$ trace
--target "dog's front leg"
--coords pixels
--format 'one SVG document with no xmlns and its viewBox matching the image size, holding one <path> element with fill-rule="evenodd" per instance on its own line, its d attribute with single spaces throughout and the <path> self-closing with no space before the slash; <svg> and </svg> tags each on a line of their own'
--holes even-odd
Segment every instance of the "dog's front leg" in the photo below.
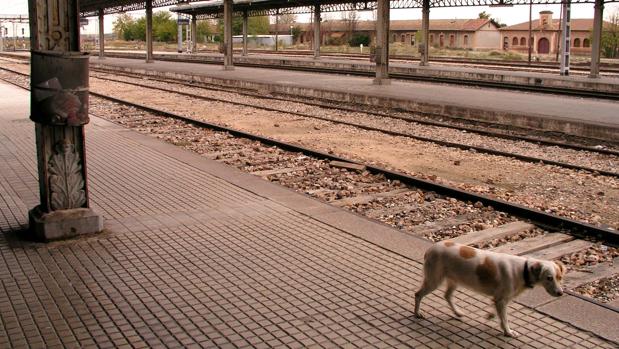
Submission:
<svg viewBox="0 0 619 349">
<path fill-rule="evenodd" d="M 504 299 L 495 299 L 495 305 L 497 313 L 501 323 L 501 326 L 505 336 L 510 337 L 517 337 L 518 334 L 510 329 L 507 318 L 507 312 L 506 314 L 508 300 Z"/>
</svg>

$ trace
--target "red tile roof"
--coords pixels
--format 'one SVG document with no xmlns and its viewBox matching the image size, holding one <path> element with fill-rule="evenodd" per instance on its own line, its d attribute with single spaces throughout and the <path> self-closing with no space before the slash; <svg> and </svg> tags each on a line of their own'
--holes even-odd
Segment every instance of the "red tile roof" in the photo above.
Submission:
<svg viewBox="0 0 619 349">
<path fill-rule="evenodd" d="M 571 31 L 591 31 L 593 26 L 593 19 L 571 19 Z M 517 24 L 501 28 L 498 29 L 503 31 L 518 30 L 516 31 L 528 30 L 529 21 Z M 560 19 L 552 19 L 552 26 L 545 30 L 560 30 Z M 532 20 L 532 31 L 539 31 L 541 28 L 539 20 Z M 611 24 L 608 22 L 604 22 L 605 27 L 606 26 Z"/>
<path fill-rule="evenodd" d="M 432 19 L 430 22 L 430 29 L 434 31 L 476 31 L 491 21 L 487 19 Z M 421 30 L 421 20 L 392 20 L 390 23 L 390 30 L 395 31 L 416 31 Z M 321 23 L 321 28 L 326 31 L 348 31 L 349 23 L 343 20 L 328 20 Z M 371 31 L 375 30 L 375 21 L 358 21 L 355 26 L 356 31 Z M 306 23 L 298 23 L 292 25 L 299 26 L 304 30 L 310 30 L 312 24 Z M 279 31 L 290 31 L 290 24 L 279 24 Z M 271 25 L 271 30 L 275 30 L 275 25 Z"/>
</svg>

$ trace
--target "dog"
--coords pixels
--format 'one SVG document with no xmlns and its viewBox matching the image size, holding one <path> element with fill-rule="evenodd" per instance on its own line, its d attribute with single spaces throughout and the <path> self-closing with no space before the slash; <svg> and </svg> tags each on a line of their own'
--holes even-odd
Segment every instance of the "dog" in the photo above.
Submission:
<svg viewBox="0 0 619 349">
<path fill-rule="evenodd" d="M 448 241 L 443 241 L 435 244 L 428 249 L 424 256 L 424 281 L 419 291 L 415 293 L 415 308 L 414 313 L 417 318 L 424 318 L 419 311 L 422 298 L 438 288 L 443 280 L 447 279 L 447 289 L 445 293 L 445 299 L 455 315 L 459 318 L 463 315 L 453 302 L 452 297 L 455 290 L 460 285 L 493 298 L 494 303 L 504 335 L 510 337 L 516 337 L 517 333 L 510 329 L 506 315 L 507 304 L 526 289 L 541 284 L 550 295 L 558 297 L 563 294 L 561 283 L 566 271 L 565 267 L 561 262 L 553 261 L 547 261 L 482 250 Z M 495 314 L 488 314 L 491 319 Z"/>
</svg>

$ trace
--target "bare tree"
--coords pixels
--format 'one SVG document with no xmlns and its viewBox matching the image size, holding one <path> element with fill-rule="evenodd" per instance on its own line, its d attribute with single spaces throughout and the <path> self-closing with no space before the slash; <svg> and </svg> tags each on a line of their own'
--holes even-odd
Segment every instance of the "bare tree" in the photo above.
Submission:
<svg viewBox="0 0 619 349">
<path fill-rule="evenodd" d="M 346 37 L 348 40 L 351 39 L 356 29 L 359 18 L 357 11 L 347 11 L 341 13 L 341 19 L 344 23 L 346 33 Z"/>
<path fill-rule="evenodd" d="M 614 12 L 608 15 L 607 20 L 603 25 L 603 28 L 601 42 L 601 48 L 603 53 L 605 57 L 610 58 L 615 58 L 619 57 L 619 10 L 615 10 Z"/>
</svg>

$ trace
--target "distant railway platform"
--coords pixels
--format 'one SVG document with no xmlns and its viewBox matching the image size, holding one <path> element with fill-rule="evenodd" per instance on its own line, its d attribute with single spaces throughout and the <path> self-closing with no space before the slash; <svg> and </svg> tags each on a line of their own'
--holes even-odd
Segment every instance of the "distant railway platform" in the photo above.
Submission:
<svg viewBox="0 0 619 349">
<path fill-rule="evenodd" d="M 413 317 L 413 295 L 421 283 L 422 256 L 429 242 L 313 199 L 234 168 L 93 116 L 86 128 L 91 206 L 105 217 L 105 231 L 97 235 L 44 244 L 24 240 L 29 208 L 39 204 L 34 123 L 29 120 L 29 92 L 0 82 L 0 101 L 0 261 L 0 347 L 168 347 L 301 348 L 312 347 L 493 348 L 617 348 L 619 312 L 570 295 L 550 299 L 540 287 L 526 294 L 510 305 L 509 315 L 519 338 L 503 338 L 496 320 L 485 320 L 490 301 L 468 291 L 458 291 L 454 299 L 466 313 L 464 320 L 454 319 L 440 291 L 423 300 L 427 319 L 420 320 Z M 172 62 L 157 62 L 151 67 L 161 67 L 172 73 Z M 131 66 L 131 61 L 110 59 L 106 62 Z M 186 69 L 196 66 L 173 63 Z"/>
<path fill-rule="evenodd" d="M 251 89 L 267 93 L 285 94 L 303 98 L 313 98 L 331 101 L 390 108 L 429 114 L 439 117 L 446 116 L 493 122 L 519 127 L 558 132 L 616 142 L 619 138 L 619 102 L 611 100 L 577 98 L 569 96 L 527 93 L 487 88 L 483 89 L 465 86 L 394 80 L 390 85 L 373 85 L 371 78 L 364 77 L 237 66 L 233 71 L 224 71 L 221 66 L 174 61 L 158 61 L 146 63 L 139 59 L 109 58 L 102 60 L 91 58 L 91 68 L 116 72 L 133 73 L 191 81 L 210 83 L 235 88 Z"/>
<path fill-rule="evenodd" d="M 421 66 L 418 61 L 399 59 L 391 59 L 389 66 L 389 72 L 394 78 L 427 79 L 441 79 L 438 81 L 500 83 L 516 87 L 526 87 L 537 88 L 542 87 L 571 89 L 577 91 L 592 91 L 603 93 L 619 94 L 619 75 L 609 73 L 593 80 L 584 74 L 576 72 L 569 76 L 559 76 L 558 69 L 537 68 L 535 64 L 530 67 L 523 65 L 514 66 L 497 60 L 495 65 L 486 60 L 484 66 L 471 62 L 467 64 L 457 64 L 442 62 L 433 62 L 428 66 Z M 375 71 L 375 65 L 366 58 L 342 55 L 326 55 L 318 59 L 304 55 L 282 54 L 263 52 L 243 56 L 237 51 L 234 57 L 234 63 L 245 66 L 305 70 L 313 69 L 323 72 L 331 71 L 335 72 L 346 70 L 352 73 L 373 75 Z M 156 59 L 161 60 L 181 61 L 223 64 L 223 54 L 211 52 L 202 52 L 194 54 L 165 52 L 161 51 L 154 53 Z M 144 58 L 145 54 L 140 52 L 124 50 L 106 51 L 106 56 L 118 58 Z M 97 53 L 92 52 L 94 59 Z"/>
</svg>

